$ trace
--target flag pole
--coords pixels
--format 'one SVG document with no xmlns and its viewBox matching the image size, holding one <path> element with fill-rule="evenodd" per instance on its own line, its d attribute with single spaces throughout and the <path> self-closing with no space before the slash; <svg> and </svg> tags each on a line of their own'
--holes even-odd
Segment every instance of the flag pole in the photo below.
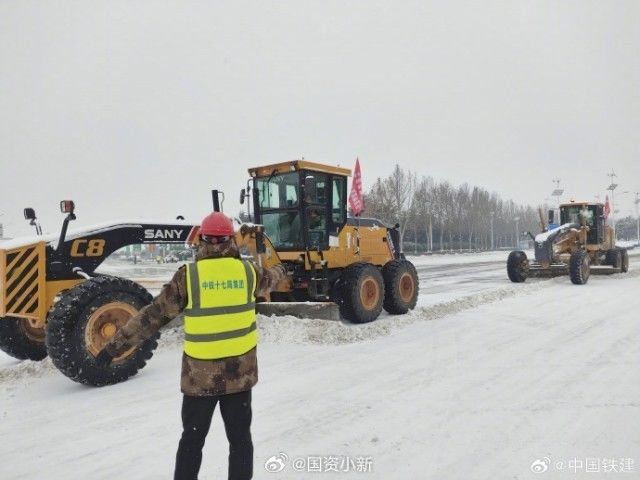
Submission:
<svg viewBox="0 0 640 480">
<path fill-rule="evenodd" d="M 351 191 L 349 195 L 349 204 L 356 218 L 355 232 L 356 238 L 356 250 L 355 254 L 359 256 L 360 254 L 360 237 L 359 233 L 360 221 L 360 215 L 363 210 L 363 200 L 361 176 L 361 171 L 358 157 L 357 156 L 354 173 L 354 178 L 352 184 Z"/>
<path fill-rule="evenodd" d="M 360 213 L 359 213 L 355 215 L 357 220 L 356 225 L 356 255 L 360 256 L 360 237 L 359 233 L 360 221 Z"/>
</svg>

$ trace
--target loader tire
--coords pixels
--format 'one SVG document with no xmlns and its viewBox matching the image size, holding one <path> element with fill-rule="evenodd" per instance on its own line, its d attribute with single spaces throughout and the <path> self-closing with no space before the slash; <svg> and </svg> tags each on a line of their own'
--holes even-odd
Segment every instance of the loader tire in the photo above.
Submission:
<svg viewBox="0 0 640 480">
<path fill-rule="evenodd" d="M 590 267 L 591 261 L 588 252 L 580 249 L 573 252 L 570 257 L 569 268 L 570 277 L 572 282 L 577 285 L 582 285 L 587 283 L 590 275 Z"/>
<path fill-rule="evenodd" d="M 620 249 L 617 248 L 613 248 L 606 251 L 606 264 L 611 266 L 614 268 L 620 268 L 621 264 L 622 257 Z"/>
<path fill-rule="evenodd" d="M 133 348 L 114 359 L 109 367 L 101 367 L 96 364 L 95 357 L 118 329 L 122 327 L 137 311 L 151 302 L 152 296 L 141 286 L 129 280 L 112 276 L 99 276 L 88 280 L 65 292 L 49 313 L 46 329 L 46 343 L 49 354 L 55 366 L 70 379 L 83 384 L 97 386 L 110 385 L 124 381 L 138 372 L 153 355 L 153 351 L 157 346 L 158 333 L 142 343 L 139 347 Z"/>
<path fill-rule="evenodd" d="M 419 290 L 419 282 L 417 273 L 413 264 L 406 260 L 392 260 L 385 265 L 382 270 L 382 274 L 384 281 L 384 296 L 383 307 L 389 314 L 405 314 L 410 310 L 414 309 L 417 301 Z"/>
<path fill-rule="evenodd" d="M 381 311 L 385 292 L 382 274 L 377 267 L 366 263 L 357 263 L 345 268 L 340 281 L 338 302 L 341 316 L 345 319 L 355 323 L 366 323 L 377 319 Z"/>
<path fill-rule="evenodd" d="M 625 248 L 620 250 L 621 256 L 621 262 L 620 264 L 621 272 L 624 273 L 628 272 L 629 268 L 629 257 L 628 252 Z"/>
<path fill-rule="evenodd" d="M 0 350 L 17 359 L 40 361 L 47 357 L 47 351 L 45 343 L 45 333 L 44 328 L 37 328 L 31 325 L 30 320 L 8 316 L 0 318 Z"/>
<path fill-rule="evenodd" d="M 510 280 L 515 283 L 520 283 L 525 282 L 528 277 L 529 269 L 529 263 L 525 252 L 521 251 L 513 251 L 508 255 L 507 266 L 507 272 Z"/>
</svg>

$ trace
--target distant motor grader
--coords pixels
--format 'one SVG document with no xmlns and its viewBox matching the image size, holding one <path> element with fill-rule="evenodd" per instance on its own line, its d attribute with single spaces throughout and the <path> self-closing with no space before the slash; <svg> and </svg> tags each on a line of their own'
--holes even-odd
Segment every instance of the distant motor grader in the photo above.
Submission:
<svg viewBox="0 0 640 480">
<path fill-rule="evenodd" d="M 118 221 L 68 232 L 69 221 L 76 219 L 73 201 L 63 201 L 60 208 L 66 216 L 59 236 L 38 236 L 0 244 L 0 349 L 19 359 L 42 360 L 48 355 L 59 370 L 74 381 L 92 385 L 107 385 L 126 380 L 144 366 L 157 346 L 158 334 L 115 359 L 109 368 L 96 365 L 95 356 L 122 326 L 141 308 L 151 301 L 151 295 L 140 285 L 128 279 L 97 273 L 96 269 L 110 254 L 127 245 L 179 243 L 197 244 L 199 226 L 182 220 L 168 221 Z M 303 302 L 314 301 L 319 305 L 336 305 L 343 319 L 359 323 L 376 320 L 383 308 L 391 314 L 404 314 L 415 307 L 419 289 L 416 270 L 400 251 L 397 227 L 388 227 L 378 220 L 349 218 L 346 207 L 348 170 L 304 161 L 293 161 L 249 169 L 251 177 L 241 199 L 251 198 L 254 224 L 242 224 L 234 236 L 241 252 L 267 268 L 282 263 L 289 273 L 271 293 L 260 292 L 262 302 L 284 302 L 294 309 Z M 40 232 L 32 209 L 25 209 L 25 216 Z M 214 189 L 214 209 L 220 210 L 219 197 Z M 287 314 L 290 309 L 280 308 L 277 312 Z"/>
<path fill-rule="evenodd" d="M 535 258 L 531 262 L 523 251 L 511 251 L 507 261 L 507 273 L 512 282 L 524 282 L 529 276 L 546 277 L 569 275 L 572 283 L 580 285 L 587 283 L 590 274 L 610 274 L 628 271 L 629 261 L 627 249 L 615 246 L 615 230 L 605 223 L 604 208 L 602 203 L 573 202 L 560 205 L 560 226 L 548 230 L 541 214 L 542 233 L 534 236 L 530 234 L 534 242 Z"/>
</svg>

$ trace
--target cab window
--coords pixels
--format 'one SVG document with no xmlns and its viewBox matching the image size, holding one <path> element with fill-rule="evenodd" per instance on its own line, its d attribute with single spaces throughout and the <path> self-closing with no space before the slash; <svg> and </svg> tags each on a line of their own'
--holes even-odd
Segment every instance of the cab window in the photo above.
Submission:
<svg viewBox="0 0 640 480">
<path fill-rule="evenodd" d="M 271 178 L 267 177 L 258 178 L 256 181 L 259 192 L 260 206 L 261 209 L 269 209 L 294 207 L 298 205 L 299 177 L 296 172 L 276 175 Z"/>
<path fill-rule="evenodd" d="M 342 177 L 334 177 L 332 183 L 332 224 L 343 224 L 346 220 L 346 178 Z"/>
<path fill-rule="evenodd" d="M 315 172 L 308 172 L 305 177 L 305 184 L 313 185 L 313 188 L 305 189 L 305 202 L 308 204 L 318 204 L 325 205 L 327 200 L 328 188 L 327 174 Z"/>
</svg>

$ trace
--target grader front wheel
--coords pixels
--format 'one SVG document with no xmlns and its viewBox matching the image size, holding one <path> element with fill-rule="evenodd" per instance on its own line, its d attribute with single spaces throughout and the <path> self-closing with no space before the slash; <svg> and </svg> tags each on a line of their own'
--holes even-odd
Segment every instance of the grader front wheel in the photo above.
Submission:
<svg viewBox="0 0 640 480">
<path fill-rule="evenodd" d="M 521 283 L 526 281 L 529 273 L 529 263 L 525 252 L 521 251 L 511 251 L 508 257 L 507 264 L 507 272 L 510 280 L 515 283 Z"/>
<path fill-rule="evenodd" d="M 590 274 L 591 261 L 588 252 L 585 250 L 576 250 L 570 255 L 569 269 L 570 277 L 573 284 L 580 285 L 586 284 L 589 278 Z"/>
<path fill-rule="evenodd" d="M 47 357 L 47 351 L 45 343 L 45 333 L 44 328 L 37 328 L 32 320 L 13 317 L 4 317 L 0 319 L 0 349 L 12 357 L 22 360 L 29 360 L 40 361 Z"/>
<path fill-rule="evenodd" d="M 143 368 L 157 346 L 158 334 L 142 343 L 138 348 L 132 348 L 117 357 L 109 367 L 102 368 L 96 364 L 95 357 L 118 330 L 124 326 L 130 318 L 151 301 L 151 296 L 144 288 L 132 281 L 116 277 L 103 276 L 90 279 L 67 291 L 55 305 L 49 315 L 46 327 L 46 341 L 49 354 L 55 366 L 69 378 L 80 383 L 97 386 L 119 383 L 134 375 Z"/>
</svg>

